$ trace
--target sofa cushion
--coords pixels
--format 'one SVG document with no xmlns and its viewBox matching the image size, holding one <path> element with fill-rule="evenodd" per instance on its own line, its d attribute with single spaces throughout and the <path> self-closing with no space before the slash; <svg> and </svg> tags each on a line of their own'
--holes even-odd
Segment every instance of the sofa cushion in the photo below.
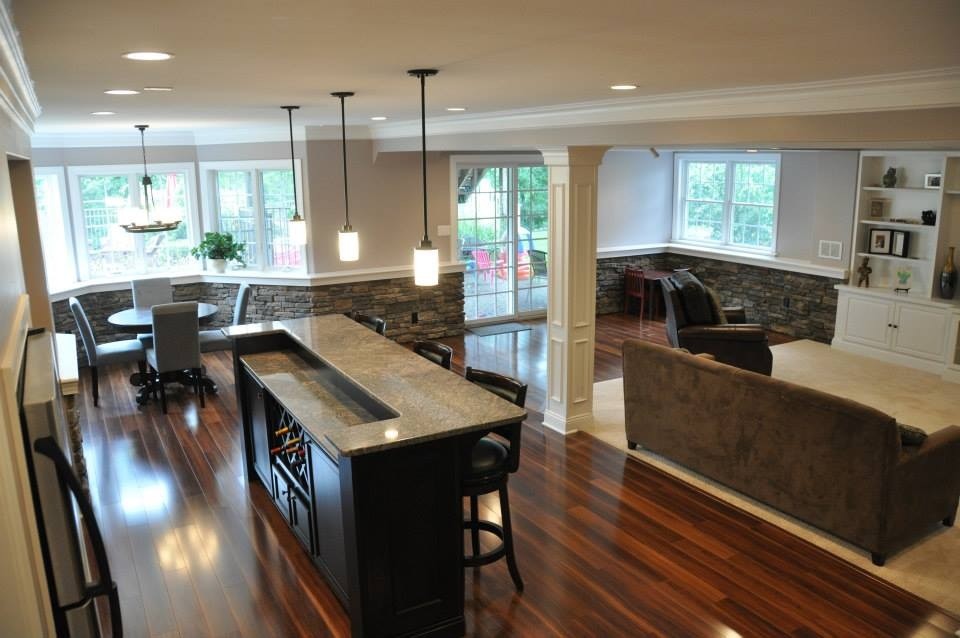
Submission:
<svg viewBox="0 0 960 638">
<path fill-rule="evenodd" d="M 704 286 L 710 306 L 712 319 L 714 324 L 727 324 L 728 322 L 718 294 L 713 288 Z"/>
<path fill-rule="evenodd" d="M 926 432 L 919 428 L 898 422 L 897 425 L 902 445 L 907 446 L 921 446 L 928 436 Z"/>
<path fill-rule="evenodd" d="M 679 291 L 688 324 L 713 324 L 713 316 L 705 287 L 697 278 L 688 271 L 676 271 L 671 278 Z"/>
</svg>

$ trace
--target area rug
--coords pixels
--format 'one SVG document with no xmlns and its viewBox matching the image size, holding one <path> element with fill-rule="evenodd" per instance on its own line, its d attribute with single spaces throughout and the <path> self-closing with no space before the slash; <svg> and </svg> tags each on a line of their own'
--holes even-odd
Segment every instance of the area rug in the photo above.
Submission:
<svg viewBox="0 0 960 638">
<path fill-rule="evenodd" d="M 628 451 L 625 438 L 622 378 L 594 384 L 594 424 L 585 431 L 624 451 L 818 546 L 869 572 L 956 614 L 960 614 L 960 525 L 950 528 L 940 527 L 908 548 L 890 556 L 884 567 L 874 567 L 867 552 L 758 502 L 659 456 L 643 450 Z M 899 420 L 931 432 L 949 424 L 960 424 L 960 385 L 943 381 L 936 375 L 837 351 L 825 345 L 809 341 L 798 341 L 773 347 L 774 359 L 773 376 L 866 403 L 894 416 Z"/>
<path fill-rule="evenodd" d="M 468 331 L 479 336 L 489 336 L 508 333 L 528 331 L 532 328 L 528 325 L 515 322 L 507 322 L 509 323 L 496 324 L 481 326 L 475 326 L 468 328 Z"/>
</svg>

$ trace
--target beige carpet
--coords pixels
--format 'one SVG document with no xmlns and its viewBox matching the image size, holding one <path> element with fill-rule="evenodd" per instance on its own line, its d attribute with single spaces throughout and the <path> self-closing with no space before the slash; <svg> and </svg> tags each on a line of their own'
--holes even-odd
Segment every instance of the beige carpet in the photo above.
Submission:
<svg viewBox="0 0 960 638">
<path fill-rule="evenodd" d="M 771 522 L 860 567 L 956 614 L 960 614 L 960 526 L 939 529 L 910 547 L 889 557 L 884 568 L 874 566 L 866 552 L 668 461 L 657 455 L 641 450 L 629 452 L 625 440 L 622 378 L 595 384 L 594 425 L 586 431 L 611 444 L 759 517 Z M 808 340 L 774 346 L 774 376 L 863 402 L 894 415 L 899 420 L 931 432 L 949 424 L 960 424 L 960 385 L 943 381 L 938 376 L 834 350 L 825 345 Z"/>
</svg>

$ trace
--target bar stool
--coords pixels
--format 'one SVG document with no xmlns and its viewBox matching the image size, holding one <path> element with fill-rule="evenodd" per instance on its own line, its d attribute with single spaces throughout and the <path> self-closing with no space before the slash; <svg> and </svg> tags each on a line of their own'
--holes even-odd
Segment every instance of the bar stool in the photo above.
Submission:
<svg viewBox="0 0 960 638">
<path fill-rule="evenodd" d="M 472 449 L 468 465 L 461 483 L 462 495 L 470 497 L 470 519 L 463 522 L 463 528 L 471 531 L 472 555 L 464 557 L 464 566 L 480 567 L 506 557 L 509 572 L 518 592 L 523 592 L 524 586 L 516 562 L 513 543 L 507 484 L 509 474 L 518 471 L 521 437 L 521 423 L 516 423 L 494 428 L 492 434 L 506 441 L 506 445 L 490 435 L 482 437 Z M 509 377 L 495 373 L 467 367 L 465 378 L 520 407 L 524 407 L 527 385 Z M 502 526 L 490 521 L 479 519 L 478 496 L 495 491 L 499 492 Z M 501 541 L 500 545 L 491 551 L 480 553 L 479 531 L 486 531 L 498 537 Z"/>
<path fill-rule="evenodd" d="M 355 313 L 352 318 L 358 323 L 376 332 L 381 335 L 385 335 L 386 327 L 386 321 L 379 317 L 373 315 L 369 315 L 361 313 Z"/>
<path fill-rule="evenodd" d="M 453 350 L 449 346 L 432 340 L 415 340 L 413 347 L 413 352 L 450 371 L 452 362 Z"/>
</svg>

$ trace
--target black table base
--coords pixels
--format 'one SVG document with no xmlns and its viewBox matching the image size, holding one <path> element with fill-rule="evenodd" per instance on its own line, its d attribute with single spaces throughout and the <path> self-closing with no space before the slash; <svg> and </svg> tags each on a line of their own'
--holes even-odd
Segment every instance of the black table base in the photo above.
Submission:
<svg viewBox="0 0 960 638">
<path fill-rule="evenodd" d="M 154 395 L 154 388 L 149 382 L 149 373 L 138 373 L 131 374 L 130 379 L 131 384 L 140 388 L 137 393 L 136 402 L 142 406 L 147 404 Z M 200 383 L 203 385 L 204 393 L 209 395 L 218 393 L 218 386 L 212 379 L 205 374 L 205 368 L 201 368 L 201 372 Z M 191 388 L 195 388 L 195 379 L 191 370 L 185 370 L 180 372 L 174 382 L 178 382 L 184 387 Z"/>
</svg>

